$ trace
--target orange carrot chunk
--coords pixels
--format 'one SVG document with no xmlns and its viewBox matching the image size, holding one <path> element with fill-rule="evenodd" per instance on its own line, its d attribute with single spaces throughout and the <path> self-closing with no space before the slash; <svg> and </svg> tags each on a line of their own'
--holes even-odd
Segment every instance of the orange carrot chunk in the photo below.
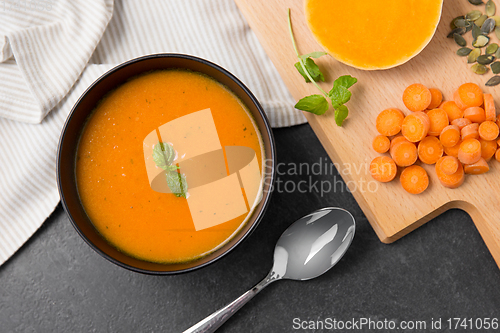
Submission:
<svg viewBox="0 0 500 333">
<path fill-rule="evenodd" d="M 478 131 L 480 137 L 485 140 L 492 141 L 497 139 L 499 135 L 500 131 L 498 126 L 495 122 L 491 121 L 484 121 L 484 122 L 480 124 Z"/>
<path fill-rule="evenodd" d="M 437 162 L 443 155 L 444 150 L 441 142 L 437 138 L 432 136 L 428 136 L 421 141 L 418 146 L 418 156 L 421 161 L 426 164 L 433 164 Z"/>
<path fill-rule="evenodd" d="M 372 161 L 370 165 L 370 170 L 372 177 L 376 180 L 380 182 L 389 182 L 393 180 L 396 176 L 397 171 L 397 167 L 394 161 L 390 158 L 386 156 L 379 156 Z"/>
<path fill-rule="evenodd" d="M 429 90 L 431 94 L 431 102 L 427 108 L 430 109 L 434 109 L 438 107 L 441 104 L 443 96 L 440 90 L 439 90 L 435 88 L 429 88 Z"/>
<path fill-rule="evenodd" d="M 489 171 L 489 166 L 485 159 L 481 158 L 480 160 L 473 164 L 465 165 L 464 168 L 465 173 L 468 174 L 477 175 L 485 173 Z"/>
<path fill-rule="evenodd" d="M 461 132 L 458 126 L 454 125 L 447 125 L 442 131 L 440 135 L 440 139 L 441 143 L 444 147 L 452 147 L 456 145 L 461 139 Z"/>
<path fill-rule="evenodd" d="M 457 118 L 451 122 L 452 124 L 457 126 L 461 129 L 460 130 L 466 126 L 472 124 L 472 123 L 469 119 L 465 118 Z"/>
<path fill-rule="evenodd" d="M 448 188 L 453 188 L 451 189 L 457 188 L 462 185 L 465 179 L 464 169 L 460 162 L 457 171 L 453 174 L 449 175 L 443 172 L 442 167 L 443 157 L 436 163 L 435 167 L 437 176 L 442 185 Z"/>
<path fill-rule="evenodd" d="M 438 108 L 439 109 L 434 109 L 427 112 L 427 116 L 429 117 L 430 123 L 430 128 L 428 134 L 428 135 L 435 136 L 439 136 L 444 128 L 449 125 L 449 121 L 447 113 L 443 110 Z"/>
<path fill-rule="evenodd" d="M 499 162 L 500 162 L 500 148 L 496 151 L 495 155 L 495 159 Z"/>
<path fill-rule="evenodd" d="M 479 128 L 479 124 L 475 123 L 470 124 L 461 129 L 462 140 L 472 139 L 476 139 L 479 138 L 479 134 L 478 130 Z"/>
<path fill-rule="evenodd" d="M 391 148 L 396 144 L 403 141 L 410 142 L 402 135 L 398 135 L 394 137 L 391 141 L 390 148 Z"/>
<path fill-rule="evenodd" d="M 378 135 L 373 141 L 372 146 L 375 151 L 379 153 L 385 153 L 389 150 L 390 146 L 390 141 L 387 137 L 382 135 Z"/>
<path fill-rule="evenodd" d="M 450 123 L 456 119 L 461 118 L 463 117 L 463 113 L 464 111 L 458 107 L 454 101 L 445 101 L 438 107 L 442 109 L 447 113 Z"/>
<path fill-rule="evenodd" d="M 494 141 L 488 141 L 480 138 L 479 140 L 481 144 L 481 155 L 487 162 L 495 155 L 497 148 L 497 143 Z"/>
<path fill-rule="evenodd" d="M 411 165 L 415 163 L 418 157 L 417 148 L 413 143 L 407 141 L 403 141 L 394 145 L 390 150 L 390 154 L 396 165 L 402 167 L 406 167 Z"/>
<path fill-rule="evenodd" d="M 471 122 L 476 123 L 481 123 L 485 121 L 486 117 L 484 109 L 480 107 L 470 107 L 464 110 L 464 118 L 469 119 Z"/>
<path fill-rule="evenodd" d="M 444 149 L 445 153 L 449 156 L 458 157 L 458 152 L 460 147 L 461 141 L 461 139 L 455 146 L 451 147 L 444 147 Z"/>
<path fill-rule="evenodd" d="M 458 158 L 462 164 L 474 164 L 481 159 L 481 144 L 478 140 L 474 139 L 465 139 L 461 144 L 458 153 Z"/>
<path fill-rule="evenodd" d="M 378 131 L 381 135 L 387 136 L 391 136 L 395 135 L 399 133 L 404 119 L 404 113 L 398 109 L 393 108 L 389 108 L 381 112 L 378 116 L 376 120 L 376 127 Z"/>
<path fill-rule="evenodd" d="M 459 160 L 455 157 L 451 156 L 445 156 L 440 159 L 441 160 L 440 165 L 442 172 L 446 174 L 447 175 L 452 175 L 457 172 L 458 169 L 460 164 Z"/>
<path fill-rule="evenodd" d="M 471 83 L 465 83 L 460 86 L 454 93 L 453 98 L 457 106 L 462 109 L 465 109 L 469 107 L 480 107 L 483 103 L 483 93 L 481 89 L 477 84 Z"/>
<path fill-rule="evenodd" d="M 500 113 L 497 118 L 496 122 L 500 129 Z"/>
<path fill-rule="evenodd" d="M 427 136 L 430 126 L 430 122 L 429 118 L 426 113 L 422 112 L 415 112 L 405 117 L 402 126 L 402 134 L 408 141 L 412 142 L 416 142 L 420 141 Z"/>
<path fill-rule="evenodd" d="M 483 95 L 484 101 L 484 105 L 486 120 L 489 121 L 495 121 L 496 115 L 496 110 L 493 97 L 491 94 L 485 94 Z"/>
<path fill-rule="evenodd" d="M 429 89 L 423 85 L 418 83 L 416 83 L 409 86 L 404 90 L 403 95 L 403 102 L 408 109 L 413 112 L 423 111 L 428 108 L 431 103 L 432 99 L 431 93 Z"/>
<path fill-rule="evenodd" d="M 403 170 L 400 177 L 400 181 L 404 189 L 408 192 L 412 194 L 419 194 L 425 191 L 428 187 L 429 183 L 429 179 L 426 171 L 420 166 L 414 165 L 409 167 L 408 167 Z"/>
</svg>

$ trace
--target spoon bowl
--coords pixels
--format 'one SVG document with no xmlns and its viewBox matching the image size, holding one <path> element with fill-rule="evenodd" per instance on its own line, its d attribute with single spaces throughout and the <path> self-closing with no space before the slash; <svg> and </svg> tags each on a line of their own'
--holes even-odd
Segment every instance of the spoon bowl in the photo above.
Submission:
<svg viewBox="0 0 500 333">
<path fill-rule="evenodd" d="M 184 332 L 184 333 L 205 332 L 214 332 L 238 310 L 264 288 L 272 282 L 283 279 L 300 280 L 308 280 L 320 276 L 333 267 L 344 255 L 351 243 L 355 233 L 355 218 L 347 211 L 340 208 L 323 208 L 305 216 L 298 220 L 285 230 L 279 239 L 275 248 L 273 267 L 267 276 L 253 288 L 228 305 L 209 316 Z"/>
</svg>

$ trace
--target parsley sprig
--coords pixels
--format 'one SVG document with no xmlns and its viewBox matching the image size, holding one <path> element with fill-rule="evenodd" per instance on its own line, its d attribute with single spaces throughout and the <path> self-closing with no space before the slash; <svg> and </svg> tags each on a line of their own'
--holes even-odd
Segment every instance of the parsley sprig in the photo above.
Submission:
<svg viewBox="0 0 500 333">
<path fill-rule="evenodd" d="M 178 172 L 179 167 L 173 164 L 175 156 L 175 151 L 173 147 L 168 143 L 164 142 L 159 142 L 154 146 L 152 155 L 156 166 L 165 170 L 166 174 L 165 173 L 167 184 L 174 195 L 178 197 L 182 197 L 186 198 L 187 194 L 187 184 L 185 175 Z"/>
<path fill-rule="evenodd" d="M 288 9 L 288 22 L 290 35 L 295 52 L 299 60 L 295 65 L 296 69 L 304 78 L 306 82 L 311 82 L 323 95 L 316 94 L 305 97 L 299 100 L 295 106 L 297 109 L 319 115 L 324 114 L 329 108 L 329 100 L 334 110 L 334 115 L 335 121 L 338 126 L 342 126 L 343 122 L 347 117 L 349 112 L 348 108 L 344 104 L 350 100 L 352 94 L 348 89 L 357 82 L 357 79 L 349 75 L 341 76 L 334 81 L 332 89 L 327 94 L 316 82 L 325 81 L 324 76 L 319 67 L 312 58 L 318 58 L 328 54 L 325 52 L 314 52 L 302 55 L 299 54 L 293 33 L 290 14 L 290 9 Z"/>
</svg>

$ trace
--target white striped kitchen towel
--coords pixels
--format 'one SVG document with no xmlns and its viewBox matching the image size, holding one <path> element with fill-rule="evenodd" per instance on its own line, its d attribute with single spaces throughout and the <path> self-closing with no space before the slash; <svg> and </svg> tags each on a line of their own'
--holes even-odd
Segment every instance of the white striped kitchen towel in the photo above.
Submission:
<svg viewBox="0 0 500 333">
<path fill-rule="evenodd" d="M 81 94 L 98 76 L 123 61 L 146 54 L 171 52 L 195 55 L 219 64 L 240 78 L 254 93 L 260 101 L 274 127 L 289 126 L 306 122 L 304 116 L 292 107 L 294 102 L 269 59 L 232 0 L 120 0 L 42 0 L 22 1 L 6 0 L 0 3 L 0 265 L 6 261 L 40 226 L 59 202 L 55 173 L 55 158 L 58 139 L 64 122 L 71 108 Z"/>
</svg>

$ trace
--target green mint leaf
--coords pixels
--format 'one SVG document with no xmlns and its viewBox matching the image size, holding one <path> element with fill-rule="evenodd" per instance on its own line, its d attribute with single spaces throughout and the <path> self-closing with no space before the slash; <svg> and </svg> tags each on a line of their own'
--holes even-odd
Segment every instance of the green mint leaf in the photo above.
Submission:
<svg viewBox="0 0 500 333">
<path fill-rule="evenodd" d="M 347 117 L 349 112 L 347 107 L 344 105 L 340 105 L 339 107 L 335 109 L 335 113 L 334 115 L 335 121 L 338 126 L 342 126 L 344 121 Z"/>
<path fill-rule="evenodd" d="M 322 56 L 329 54 L 325 52 L 312 52 L 298 57 L 304 60 L 306 60 L 308 58 L 318 58 Z"/>
<path fill-rule="evenodd" d="M 167 184 L 173 194 L 178 197 L 182 197 L 186 198 L 187 192 L 187 184 L 186 179 L 184 174 L 181 174 L 176 171 L 171 171 L 166 173 L 166 178 Z"/>
<path fill-rule="evenodd" d="M 158 142 L 154 147 L 152 156 L 156 166 L 165 170 L 171 165 L 175 157 L 175 151 L 171 145 L 167 143 L 163 142 Z"/>
<path fill-rule="evenodd" d="M 345 76 L 341 76 L 335 80 L 333 86 L 342 86 L 348 89 L 357 82 L 357 79 L 349 75 L 343 75 Z"/>
<path fill-rule="evenodd" d="M 314 81 L 317 82 L 321 81 L 325 81 L 323 73 L 322 73 L 317 65 L 311 58 L 306 58 L 308 59 L 304 60 L 304 65 L 306 69 Z M 295 62 L 295 66 L 299 72 L 304 78 L 306 82 L 310 82 L 310 79 L 308 78 L 306 73 L 304 72 L 302 67 L 300 61 L 296 63 Z"/>
<path fill-rule="evenodd" d="M 314 114 L 321 115 L 325 113 L 329 109 L 329 105 L 326 99 L 321 95 L 311 95 L 305 97 L 298 101 L 294 108 L 304 111 L 310 112 Z"/>
<path fill-rule="evenodd" d="M 335 84 L 328 94 L 332 101 L 333 108 L 337 108 L 350 100 L 352 94 L 351 93 L 348 89 L 341 85 L 335 86 Z"/>
</svg>

